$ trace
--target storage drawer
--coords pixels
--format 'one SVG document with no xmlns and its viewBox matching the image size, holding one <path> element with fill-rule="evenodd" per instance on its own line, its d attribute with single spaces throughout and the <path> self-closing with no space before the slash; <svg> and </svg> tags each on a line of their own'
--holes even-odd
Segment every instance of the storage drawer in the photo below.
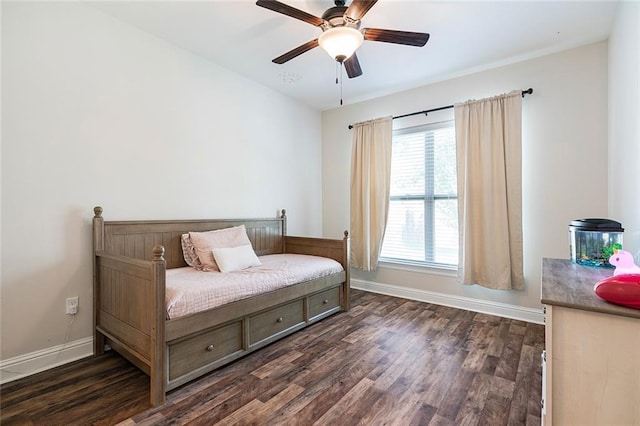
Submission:
<svg viewBox="0 0 640 426">
<path fill-rule="evenodd" d="M 284 331 L 288 329 L 304 323 L 304 304 L 302 299 L 288 303 L 253 316 L 249 320 L 249 343 L 252 345 Z"/>
<path fill-rule="evenodd" d="M 242 321 L 238 321 L 170 345 L 168 350 L 169 362 L 169 380 L 173 380 L 198 368 L 216 361 L 243 349 L 242 340 Z"/>
<path fill-rule="evenodd" d="M 317 316 L 334 309 L 335 308 L 340 306 L 340 287 L 336 287 L 331 289 L 309 296 L 309 318 L 310 320 Z"/>
</svg>

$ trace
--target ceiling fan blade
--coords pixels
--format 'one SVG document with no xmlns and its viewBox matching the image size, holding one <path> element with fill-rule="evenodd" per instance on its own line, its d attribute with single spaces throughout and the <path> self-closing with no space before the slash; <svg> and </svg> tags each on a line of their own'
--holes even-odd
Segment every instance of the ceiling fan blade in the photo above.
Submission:
<svg viewBox="0 0 640 426">
<path fill-rule="evenodd" d="M 288 5 L 275 0 L 259 0 L 255 2 L 257 5 L 276 12 L 301 20 L 315 26 L 319 26 L 323 24 L 324 20 L 320 18 L 298 9 Z"/>
<path fill-rule="evenodd" d="M 297 47 L 286 53 L 272 60 L 275 64 L 282 64 L 318 46 L 319 44 L 317 38 Z"/>
<path fill-rule="evenodd" d="M 353 0 L 346 11 L 345 15 L 354 20 L 360 20 L 375 4 L 378 0 Z"/>
<path fill-rule="evenodd" d="M 429 39 L 430 35 L 427 33 L 423 33 L 402 31 L 382 29 L 372 28 L 366 28 L 362 30 L 365 40 L 400 44 L 421 47 L 425 45 Z"/>
<path fill-rule="evenodd" d="M 362 70 L 359 61 L 355 52 L 346 60 L 345 60 L 343 64 L 346 70 L 347 76 L 350 78 L 354 78 L 362 75 Z"/>
</svg>

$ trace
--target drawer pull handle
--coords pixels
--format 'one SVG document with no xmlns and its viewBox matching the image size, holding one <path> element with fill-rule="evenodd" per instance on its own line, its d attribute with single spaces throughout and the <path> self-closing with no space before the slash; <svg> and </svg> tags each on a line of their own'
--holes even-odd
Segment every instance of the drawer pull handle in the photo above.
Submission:
<svg viewBox="0 0 640 426">
<path fill-rule="evenodd" d="M 214 345 L 210 344 L 212 345 L 207 346 L 206 349 L 206 350 L 210 352 L 214 350 Z"/>
<path fill-rule="evenodd" d="M 282 323 L 283 322 L 283 318 L 281 317 L 280 316 L 277 320 L 278 323 Z"/>
<path fill-rule="evenodd" d="M 324 299 L 323 302 L 323 304 L 328 304 L 329 303 L 328 299 Z"/>
</svg>

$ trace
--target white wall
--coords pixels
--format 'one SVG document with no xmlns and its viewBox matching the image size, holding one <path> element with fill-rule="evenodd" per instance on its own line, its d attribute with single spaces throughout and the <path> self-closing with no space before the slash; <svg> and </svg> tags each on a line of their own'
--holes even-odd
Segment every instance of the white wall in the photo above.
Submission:
<svg viewBox="0 0 640 426">
<path fill-rule="evenodd" d="M 619 219 L 625 228 L 623 246 L 635 256 L 636 263 L 640 265 L 640 2 L 622 2 L 618 7 L 613 31 L 609 40 L 609 211 L 611 216 Z"/>
<path fill-rule="evenodd" d="M 288 208 L 290 234 L 317 235 L 322 234 L 320 144 L 321 122 L 320 113 L 231 72 L 122 23 L 90 7 L 75 3 L 2 2 L 2 207 L 1 360 L 49 349 L 92 336 L 91 218 L 94 205 L 103 205 L 105 219 L 275 217 L 280 208 Z M 80 311 L 72 325 L 63 307 L 66 297 L 80 296 Z M 52 358 L 57 362 L 64 359 L 54 353 Z"/>
<path fill-rule="evenodd" d="M 370 273 L 354 270 L 351 277 L 365 282 L 385 284 L 424 292 L 432 292 L 452 298 L 469 298 L 534 309 L 540 309 L 540 271 L 542 257 L 568 258 L 567 226 L 571 219 L 607 216 L 607 42 L 602 42 L 458 78 L 342 108 L 324 112 L 322 118 L 323 194 L 324 233 L 335 234 L 349 226 L 349 176 L 352 136 L 348 124 L 387 115 L 398 115 L 447 105 L 472 98 L 479 99 L 518 89 L 534 88 L 534 94 L 523 99 L 523 212 L 525 291 L 498 291 L 458 284 L 452 276 L 440 275 L 380 267 L 377 272 Z M 394 120 L 394 127 L 403 126 L 402 120 Z"/>
</svg>

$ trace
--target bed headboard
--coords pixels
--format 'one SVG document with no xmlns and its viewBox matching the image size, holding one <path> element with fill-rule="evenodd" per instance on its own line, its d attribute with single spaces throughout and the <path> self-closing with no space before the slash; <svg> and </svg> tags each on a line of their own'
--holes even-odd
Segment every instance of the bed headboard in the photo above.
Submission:
<svg viewBox="0 0 640 426">
<path fill-rule="evenodd" d="M 102 215 L 103 209 L 99 206 L 94 208 L 93 228 L 94 236 L 94 250 L 98 251 L 103 250 L 109 254 L 126 256 L 144 260 L 153 260 L 153 247 L 158 244 L 164 246 L 165 250 L 164 257 L 168 268 L 187 266 L 184 260 L 181 243 L 181 234 L 193 231 L 199 232 L 225 228 L 244 224 L 247 230 L 247 234 L 257 255 L 275 254 L 283 252 L 284 242 L 284 237 L 286 233 L 286 212 L 283 208 L 281 217 L 269 219 L 206 219 L 184 220 L 112 221 L 104 221 Z"/>
</svg>

